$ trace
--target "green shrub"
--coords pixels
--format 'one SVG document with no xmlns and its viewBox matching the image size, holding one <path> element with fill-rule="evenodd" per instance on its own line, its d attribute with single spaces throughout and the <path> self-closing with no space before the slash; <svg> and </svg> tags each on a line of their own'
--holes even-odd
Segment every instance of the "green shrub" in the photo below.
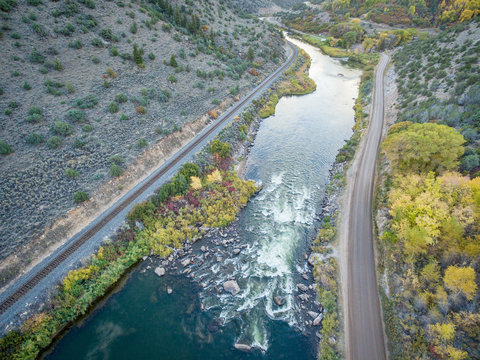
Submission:
<svg viewBox="0 0 480 360">
<path fill-rule="evenodd" d="M 123 113 L 122 113 L 120 117 L 121 122 L 122 121 L 125 121 L 129 119 L 127 115 Z"/>
<path fill-rule="evenodd" d="M 91 44 L 92 45 L 96 47 L 101 48 L 103 47 L 103 43 L 102 43 L 101 39 L 97 38 L 93 38 L 95 39 L 92 39 Z"/>
<path fill-rule="evenodd" d="M 79 176 L 79 172 L 71 168 L 66 168 L 64 172 L 65 176 L 66 176 L 70 178 L 75 178 Z"/>
<path fill-rule="evenodd" d="M 9 12 L 12 9 L 17 6 L 17 1 L 15 0 L 0 0 L 0 10 L 5 12 Z"/>
<path fill-rule="evenodd" d="M 137 143 L 137 147 L 142 148 L 146 147 L 148 144 L 146 139 L 142 138 L 140 139 L 139 139 Z"/>
<path fill-rule="evenodd" d="M 63 28 L 59 31 L 60 33 L 66 36 L 71 36 L 75 31 L 75 27 L 72 23 L 68 22 L 67 22 Z"/>
<path fill-rule="evenodd" d="M 106 28 L 108 29 L 102 29 L 99 34 L 102 38 L 108 41 L 114 41 L 118 40 L 110 28 Z"/>
<path fill-rule="evenodd" d="M 35 145 L 42 143 L 45 141 L 43 136 L 36 133 L 32 133 L 27 136 L 26 141 L 28 144 Z"/>
<path fill-rule="evenodd" d="M 115 101 L 119 103 L 123 103 L 127 102 L 128 99 L 126 95 L 124 94 L 118 94 L 116 95 L 115 96 Z"/>
<path fill-rule="evenodd" d="M 122 175 L 123 171 L 121 167 L 115 164 L 112 164 L 110 167 L 109 171 L 110 175 L 114 177 L 118 177 L 118 176 Z"/>
<path fill-rule="evenodd" d="M 89 132 L 93 131 L 93 127 L 89 124 L 85 124 L 82 128 L 83 131 L 85 132 Z"/>
<path fill-rule="evenodd" d="M 41 37 L 44 37 L 48 35 L 47 31 L 39 24 L 37 23 L 33 23 L 32 26 L 33 31 L 38 35 Z"/>
<path fill-rule="evenodd" d="M 95 107 L 98 103 L 99 102 L 97 98 L 93 95 L 90 94 L 82 98 L 75 99 L 72 104 L 72 106 L 77 107 L 81 109 L 91 109 Z"/>
<path fill-rule="evenodd" d="M 115 156 L 111 156 L 109 160 L 110 160 L 111 163 L 119 166 L 123 165 L 125 163 L 125 159 L 122 157 L 118 155 L 113 155 Z"/>
<path fill-rule="evenodd" d="M 63 66 L 59 60 L 57 59 L 55 59 L 54 62 L 54 69 L 57 71 L 61 71 L 63 70 Z"/>
<path fill-rule="evenodd" d="M 11 101 L 8 106 L 12 109 L 15 109 L 19 107 L 19 104 L 15 101 Z"/>
<path fill-rule="evenodd" d="M 73 200 L 77 203 L 81 203 L 87 200 L 88 200 L 89 197 L 88 194 L 84 192 L 79 190 L 80 191 L 75 192 L 73 196 Z"/>
<path fill-rule="evenodd" d="M 153 53 L 149 53 L 148 56 L 148 57 L 150 60 L 154 60 L 155 59 L 155 55 Z"/>
<path fill-rule="evenodd" d="M 78 109 L 72 109 L 68 111 L 67 110 L 66 117 L 67 119 L 73 122 L 80 122 L 85 120 L 86 118 L 86 114 L 82 111 Z"/>
<path fill-rule="evenodd" d="M 93 57 L 92 60 L 92 61 L 94 64 L 98 64 L 102 61 L 97 57 Z"/>
<path fill-rule="evenodd" d="M 13 149 L 9 144 L 2 140 L 0 140 L 0 154 L 3 155 L 7 155 L 13 152 Z"/>
<path fill-rule="evenodd" d="M 83 44 L 81 40 L 79 39 L 77 39 L 73 41 L 68 43 L 68 47 L 72 48 L 77 49 L 77 50 L 82 48 L 83 46 Z"/>
<path fill-rule="evenodd" d="M 42 115 L 40 114 L 32 114 L 28 116 L 27 115 L 26 121 L 30 123 L 40 123 L 42 120 Z"/>
<path fill-rule="evenodd" d="M 109 49 L 109 54 L 112 56 L 118 56 L 119 54 L 119 53 L 115 46 L 112 45 Z"/>
<path fill-rule="evenodd" d="M 66 91 L 67 89 L 68 93 L 73 94 L 75 92 L 75 88 L 73 84 L 68 81 L 65 83 Z"/>
<path fill-rule="evenodd" d="M 172 54 L 170 59 L 169 61 L 169 65 L 176 68 L 178 65 L 178 63 L 177 62 L 174 54 Z"/>
<path fill-rule="evenodd" d="M 461 168 L 464 170 L 469 172 L 478 167 L 480 163 L 478 154 L 472 154 L 466 156 L 461 159 Z"/>
<path fill-rule="evenodd" d="M 65 122 L 61 121 L 55 121 L 55 122 L 52 128 L 53 133 L 58 135 L 67 136 L 72 134 L 73 133 L 72 126 L 69 124 Z"/>
<path fill-rule="evenodd" d="M 117 103 L 115 102 L 111 102 L 108 106 L 108 111 L 113 114 L 113 113 L 117 113 L 119 111 L 119 107 Z"/>
<path fill-rule="evenodd" d="M 43 64 L 45 60 L 45 58 L 35 47 L 30 53 L 28 57 L 28 60 L 32 63 L 36 63 Z"/>
<path fill-rule="evenodd" d="M 133 23 L 130 27 L 130 31 L 132 34 L 136 34 L 137 32 L 137 24 L 138 23 L 134 22 Z"/>
<path fill-rule="evenodd" d="M 51 136 L 53 137 L 49 138 L 46 144 L 49 149 L 55 149 L 59 148 L 62 144 L 63 143 L 62 139 L 56 136 Z"/>
<path fill-rule="evenodd" d="M 169 74 L 168 81 L 172 83 L 176 83 L 177 82 L 177 78 L 172 74 L 170 76 Z"/>
</svg>

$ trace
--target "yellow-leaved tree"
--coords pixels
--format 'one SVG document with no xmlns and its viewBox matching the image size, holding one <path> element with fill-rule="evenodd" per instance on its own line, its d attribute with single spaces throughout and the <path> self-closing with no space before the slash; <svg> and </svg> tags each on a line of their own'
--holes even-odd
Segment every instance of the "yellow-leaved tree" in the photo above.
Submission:
<svg viewBox="0 0 480 360">
<path fill-rule="evenodd" d="M 472 300 L 475 296 L 477 289 L 477 285 L 475 281 L 475 270 L 471 267 L 467 267 L 449 266 L 445 272 L 444 278 L 445 286 L 452 291 L 455 295 L 464 294 L 467 300 Z"/>
</svg>

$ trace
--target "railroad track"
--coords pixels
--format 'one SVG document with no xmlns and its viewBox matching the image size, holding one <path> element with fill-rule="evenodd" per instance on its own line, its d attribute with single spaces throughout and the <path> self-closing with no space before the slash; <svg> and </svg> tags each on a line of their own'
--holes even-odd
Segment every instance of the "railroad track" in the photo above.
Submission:
<svg viewBox="0 0 480 360">
<path fill-rule="evenodd" d="M 94 226 L 87 231 L 54 258 L 44 267 L 0 304 L 0 315 L 6 311 L 30 290 L 62 263 L 67 259 L 94 235 L 130 204 L 140 195 L 153 185 L 156 181 L 186 156 L 198 145 L 208 137 L 211 133 L 228 120 L 231 116 L 256 95 L 261 92 L 266 84 L 281 73 L 292 64 L 298 53 L 298 49 L 290 43 L 287 44 L 293 49 L 292 57 L 278 69 L 270 75 L 252 92 L 234 106 L 200 136 L 174 156 L 171 161 L 141 186 L 126 198 L 122 200 L 100 221 Z"/>
</svg>

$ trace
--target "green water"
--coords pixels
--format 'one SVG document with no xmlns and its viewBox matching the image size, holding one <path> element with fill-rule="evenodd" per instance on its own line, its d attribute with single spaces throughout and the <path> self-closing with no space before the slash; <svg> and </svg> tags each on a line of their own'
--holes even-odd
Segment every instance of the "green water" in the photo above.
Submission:
<svg viewBox="0 0 480 360">
<path fill-rule="evenodd" d="M 241 215 L 233 235 L 236 245 L 216 247 L 214 256 L 206 257 L 198 248 L 203 242 L 196 243 L 192 254 L 197 260 L 191 267 L 194 279 L 182 275 L 183 267 L 178 270 L 167 270 L 168 274 L 159 279 L 152 270 L 158 263 L 145 262 L 135 269 L 123 289 L 109 298 L 106 303 L 65 335 L 47 358 L 52 359 L 271 359 L 310 360 L 316 357 L 318 327 L 305 326 L 305 321 L 310 319 L 304 310 L 319 311 L 319 306 L 312 301 L 302 304 L 297 297 L 296 283 L 311 284 L 311 272 L 303 257 L 314 235 L 315 216 L 323 197 L 329 170 L 339 149 L 350 135 L 354 121 L 353 100 L 357 95 L 360 72 L 348 69 L 321 54 L 312 47 L 295 41 L 313 57 L 310 75 L 317 84 L 317 90 L 307 96 L 282 98 L 277 106 L 275 115 L 263 121 L 247 162 L 246 177 L 263 183 L 263 189 L 248 205 Z M 242 291 L 236 296 L 218 292 L 223 282 L 235 278 Z M 271 301 L 276 294 L 286 297 L 286 304 L 280 308 Z M 235 350 L 234 343 L 250 345 L 255 349 L 247 353 Z M 238 255 L 232 254 L 233 246 L 242 250 Z M 168 285 L 174 292 L 169 296 L 166 291 Z M 310 279 L 303 280 L 302 273 Z M 151 266 L 145 273 L 141 271 Z"/>
</svg>

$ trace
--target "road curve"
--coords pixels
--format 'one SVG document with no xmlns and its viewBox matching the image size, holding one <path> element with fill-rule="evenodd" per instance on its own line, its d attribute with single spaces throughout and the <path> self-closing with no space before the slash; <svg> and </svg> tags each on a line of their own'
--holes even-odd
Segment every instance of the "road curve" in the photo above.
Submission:
<svg viewBox="0 0 480 360">
<path fill-rule="evenodd" d="M 369 127 L 350 170 L 346 194 L 346 200 L 340 232 L 340 245 L 341 251 L 340 268 L 345 321 L 346 359 L 355 360 L 386 360 L 386 351 L 380 303 L 377 284 L 372 216 L 373 193 L 377 158 L 382 132 L 384 117 L 384 73 L 389 60 L 388 56 L 383 54 L 375 72 L 374 94 Z"/>
<path fill-rule="evenodd" d="M 60 247 L 52 254 L 0 294 L 0 335 L 4 332 L 6 325 L 12 320 L 15 315 L 25 311 L 28 306 L 35 301 L 38 295 L 47 290 L 53 284 L 60 279 L 80 260 L 90 255 L 92 250 L 102 242 L 105 237 L 110 235 L 119 227 L 134 204 L 146 200 L 163 183 L 170 179 L 185 162 L 191 161 L 196 153 L 249 104 L 273 84 L 293 62 L 298 54 L 298 48 L 288 42 L 288 57 L 281 65 L 243 98 L 202 131 L 184 147 L 126 194 L 114 205 L 102 214 L 90 224 Z M 47 282 L 47 276 L 52 279 Z"/>
</svg>

